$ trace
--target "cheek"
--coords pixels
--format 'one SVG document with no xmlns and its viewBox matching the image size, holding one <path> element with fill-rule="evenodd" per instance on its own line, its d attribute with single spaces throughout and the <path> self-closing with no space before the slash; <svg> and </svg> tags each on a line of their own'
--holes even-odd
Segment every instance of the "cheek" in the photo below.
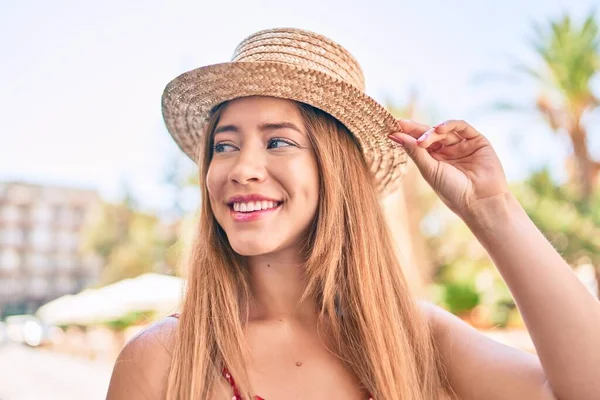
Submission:
<svg viewBox="0 0 600 400">
<path fill-rule="evenodd" d="M 298 162 L 290 163 L 285 170 L 286 182 L 290 190 L 291 195 L 304 202 L 310 208 L 318 201 L 319 185 L 319 175 L 316 161 L 311 157 L 307 157 L 301 160 L 294 160 Z"/>
<path fill-rule="evenodd" d="M 310 191 L 312 196 L 318 197 L 320 182 L 319 170 L 317 161 L 314 155 L 311 155 L 310 160 L 305 167 L 306 175 L 307 186 L 310 186 Z"/>
<path fill-rule="evenodd" d="M 316 165 L 314 166 L 311 165 L 311 168 L 307 168 L 305 173 L 304 182 L 304 188 L 306 192 L 307 201 L 308 200 L 315 204 L 318 202 L 319 192 L 319 180 L 320 180 L 318 172 Z"/>
<path fill-rule="evenodd" d="M 226 178 L 226 174 L 223 168 L 216 164 L 211 162 L 208 169 L 206 177 L 206 184 L 208 192 L 211 198 L 211 202 L 215 198 L 217 199 L 222 197 L 222 192 Z"/>
</svg>

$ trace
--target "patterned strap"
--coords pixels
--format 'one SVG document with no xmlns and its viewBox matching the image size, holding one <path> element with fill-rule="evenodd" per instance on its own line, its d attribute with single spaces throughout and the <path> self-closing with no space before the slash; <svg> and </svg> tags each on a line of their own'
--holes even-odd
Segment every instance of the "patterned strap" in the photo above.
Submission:
<svg viewBox="0 0 600 400">
<path fill-rule="evenodd" d="M 243 400 L 235 383 L 234 379 L 229 372 L 225 366 L 222 371 L 222 373 L 225 378 L 229 383 L 231 385 L 233 392 L 234 396 L 233 394 L 232 400 Z M 180 313 L 174 313 L 167 316 L 170 317 L 178 318 L 180 317 Z M 255 400 L 264 400 L 264 399 L 258 396 L 255 396 Z"/>
<path fill-rule="evenodd" d="M 228 381 L 232 388 L 234 393 L 232 400 L 243 400 L 235 383 L 234 379 L 229 372 L 226 367 L 224 367 L 222 372 L 224 377 Z M 263 398 L 259 396 L 255 396 L 255 400 L 264 400 Z"/>
</svg>

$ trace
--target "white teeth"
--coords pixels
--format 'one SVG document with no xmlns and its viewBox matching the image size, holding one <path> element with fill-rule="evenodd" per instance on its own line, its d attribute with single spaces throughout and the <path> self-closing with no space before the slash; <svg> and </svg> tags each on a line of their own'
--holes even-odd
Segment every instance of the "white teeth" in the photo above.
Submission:
<svg viewBox="0 0 600 400">
<path fill-rule="evenodd" d="M 269 201 L 255 201 L 257 202 L 237 203 L 233 203 L 233 207 L 234 211 L 239 212 L 250 212 L 254 211 L 265 210 L 275 208 L 278 204 L 277 202 Z"/>
</svg>

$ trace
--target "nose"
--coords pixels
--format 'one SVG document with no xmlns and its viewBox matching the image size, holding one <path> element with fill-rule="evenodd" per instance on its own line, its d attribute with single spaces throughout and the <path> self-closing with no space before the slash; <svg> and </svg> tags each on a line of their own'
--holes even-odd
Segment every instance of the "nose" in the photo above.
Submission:
<svg viewBox="0 0 600 400">
<path fill-rule="evenodd" d="M 252 182 L 258 183 L 264 181 L 267 174 L 264 156 L 260 152 L 254 151 L 248 147 L 246 147 L 239 151 L 239 153 L 235 163 L 229 174 L 229 180 L 244 185 L 248 184 Z"/>
</svg>

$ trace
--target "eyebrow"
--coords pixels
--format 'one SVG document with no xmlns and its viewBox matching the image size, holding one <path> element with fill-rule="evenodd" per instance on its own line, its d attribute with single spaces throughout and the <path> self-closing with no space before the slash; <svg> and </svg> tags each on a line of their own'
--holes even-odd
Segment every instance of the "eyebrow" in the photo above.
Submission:
<svg viewBox="0 0 600 400">
<path fill-rule="evenodd" d="M 258 127 L 260 131 L 274 130 L 281 129 L 290 129 L 295 130 L 300 133 L 304 132 L 294 124 L 290 122 L 279 122 L 277 123 L 264 123 L 259 125 Z M 225 132 L 230 132 L 239 133 L 240 131 L 236 125 L 230 124 L 228 125 L 224 125 L 219 127 L 215 129 L 214 134 Z"/>
</svg>

